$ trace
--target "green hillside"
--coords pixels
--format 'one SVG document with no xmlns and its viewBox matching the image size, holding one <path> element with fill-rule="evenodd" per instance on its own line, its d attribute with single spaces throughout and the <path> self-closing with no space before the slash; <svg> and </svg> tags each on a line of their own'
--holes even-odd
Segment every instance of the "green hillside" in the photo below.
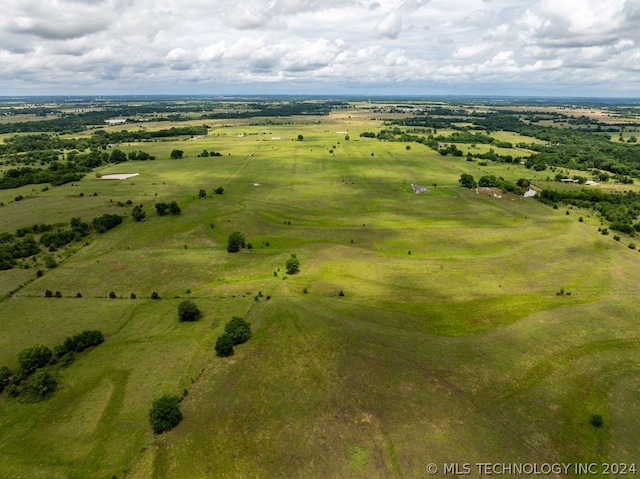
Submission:
<svg viewBox="0 0 640 479">
<path fill-rule="evenodd" d="M 445 156 L 424 144 L 360 137 L 385 126 L 364 108 L 317 118 L 298 117 L 276 124 L 259 119 L 210 121 L 207 136 L 118 145 L 125 152 L 144 150 L 157 159 L 104 165 L 80 180 L 49 188 L 34 184 L 0 191 L 0 234 L 42 223 L 65 229 L 74 216 L 86 223 L 106 213 L 122 215 L 124 223 L 102 234 L 95 233 L 54 251 L 45 250 L 0 273 L 0 364 L 16 371 L 19 351 L 38 343 L 52 348 L 81 331 L 99 329 L 106 342 L 77 354 L 72 364 L 47 367 L 59 382 L 54 395 L 31 404 L 3 393 L 0 399 L 0 476 L 35 478 L 197 478 L 212 477 L 353 478 L 424 478 L 431 463 L 443 477 L 445 464 L 470 464 L 472 475 L 479 476 L 476 463 L 632 463 L 639 458 L 640 306 L 635 299 L 640 256 L 628 234 L 619 241 L 600 233 L 601 219 L 594 211 L 571 206 L 557 208 L 495 190 L 464 189 L 458 183 L 461 174 L 498 176 L 512 182 L 525 177 L 539 190 L 551 185 L 553 174 L 514 163 L 467 161 L 467 151 L 489 151 L 484 145 L 458 144 L 464 156 Z M 172 430 L 155 436 L 147 416 L 153 400 L 166 393 L 181 396 L 182 421 Z M 233 315 L 251 322 L 252 337 L 227 358 L 217 357 L 213 346 Z M 204 313 L 198 322 L 178 322 L 178 304 L 188 298 Z M 238 230 L 252 246 L 227 253 L 227 237 Z M 181 214 L 157 216 L 155 203 L 177 201 Z M 300 261 L 300 273 L 288 275 L 284 265 L 293 253 Z M 126 180 L 104 180 L 100 174 L 140 173 Z M 134 205 L 142 205 L 147 221 L 135 222 L 131 216 Z M 428 194 L 414 194 L 411 184 L 428 187 Z M 593 415 L 602 415 L 602 427 L 589 424 Z M 198 157 L 203 150 L 221 152 L 220 156 Z M 44 256 L 51 256 L 58 266 L 47 269 Z M 169 158 L 175 148 L 184 151 L 182 159 Z M 502 139 L 524 139 L 504 132 Z M 44 297 L 48 289 L 62 297 Z"/>
</svg>

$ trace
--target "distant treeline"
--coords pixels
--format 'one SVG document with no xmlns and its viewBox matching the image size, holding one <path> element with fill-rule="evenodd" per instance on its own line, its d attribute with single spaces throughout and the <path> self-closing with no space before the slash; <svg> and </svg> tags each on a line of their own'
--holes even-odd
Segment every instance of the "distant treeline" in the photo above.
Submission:
<svg viewBox="0 0 640 479">
<path fill-rule="evenodd" d="M 175 121 L 186 120 L 193 117 L 182 117 L 182 113 L 212 112 L 203 114 L 201 118 L 221 119 L 228 118 L 246 118 L 258 116 L 328 115 L 334 107 L 347 107 L 349 103 L 342 101 L 324 101 L 320 102 L 296 101 L 277 103 L 272 102 L 232 103 L 202 100 L 178 104 L 174 102 L 155 102 L 132 105 L 121 104 L 117 105 L 105 105 L 103 109 L 77 113 L 60 112 L 55 108 L 38 107 L 37 109 L 23 108 L 8 109 L 7 114 L 35 114 L 44 118 L 40 120 L 16 122 L 0 124 L 0 134 L 40 132 L 73 133 L 82 131 L 90 126 L 103 125 L 105 120 L 115 117 L 125 118 L 132 122 L 142 115 L 153 116 L 154 121 Z M 80 104 L 75 107 L 96 108 L 96 104 Z M 46 119 L 47 114 L 59 114 L 59 118 Z"/>
<path fill-rule="evenodd" d="M 33 184 L 38 184 L 49 183 L 56 186 L 71 182 L 80 180 L 91 169 L 80 164 L 71 162 L 54 162 L 47 168 L 42 169 L 29 167 L 13 168 L 5 171 L 0 179 L 0 189 L 8 189 Z"/>
<path fill-rule="evenodd" d="M 571 205 L 581 208 L 594 210 L 610 223 L 609 228 L 619 231 L 632 235 L 640 231 L 640 223 L 636 222 L 640 214 L 640 193 L 629 191 L 623 193 L 605 193 L 598 189 L 585 188 L 578 190 L 559 191 L 546 189 L 537 196 L 540 201 L 552 205 L 562 204 Z"/>
<path fill-rule="evenodd" d="M 127 130 L 111 132 L 103 130 L 96 130 L 89 138 L 77 138 L 63 139 L 58 136 L 44 133 L 32 135 L 18 135 L 5 139 L 3 144 L 0 143 L 0 155 L 37 151 L 63 150 L 74 150 L 83 151 L 89 148 L 99 148 L 123 142 L 131 142 L 171 137 L 184 136 L 206 135 L 208 129 L 207 125 L 197 126 L 174 127 L 167 129 L 152 131 L 143 130 L 133 131 Z"/>
<path fill-rule="evenodd" d="M 336 107 L 346 107 L 349 103 L 338 101 L 327 101 L 325 102 L 307 102 L 273 103 L 269 102 L 263 103 L 251 103 L 243 105 L 241 109 L 209 113 L 202 115 L 202 119 L 223 119 L 282 116 L 306 115 L 315 116 L 322 116 L 327 115 Z"/>
<path fill-rule="evenodd" d="M 635 144 L 612 142 L 609 134 L 590 129 L 561 128 L 538 125 L 534 123 L 542 119 L 542 114 L 529 112 L 525 115 L 518 111 L 507 113 L 468 113 L 466 117 L 456 116 L 461 112 L 456 110 L 439 109 L 437 113 L 443 117 L 420 116 L 395 120 L 391 124 L 432 129 L 441 128 L 458 130 L 447 137 L 441 135 L 417 136 L 402 131 L 397 127 L 391 130 L 383 130 L 375 136 L 380 140 L 395 141 L 414 141 L 425 144 L 440 151 L 438 142 L 490 144 L 497 147 L 508 148 L 516 146 L 537 152 L 527 158 L 526 167 L 542 172 L 549 167 L 563 167 L 585 171 L 594 168 L 612 173 L 624 182 L 627 175 L 640 179 L 640 147 Z M 521 142 L 516 145 L 494 139 L 489 135 L 498 131 L 507 131 L 534 138 L 541 142 Z M 545 112 L 546 119 L 552 118 L 557 119 L 561 115 Z M 459 126 L 454 123 L 473 122 L 474 126 Z M 573 118 L 574 123 L 594 124 Z M 470 132 L 479 129 L 484 130 L 487 134 Z"/>
<path fill-rule="evenodd" d="M 16 260 L 33 256 L 41 252 L 42 245 L 52 252 L 73 242 L 78 241 L 87 236 L 92 228 L 99 233 L 103 233 L 117 226 L 123 222 L 123 218 L 116 214 L 105 214 L 95 218 L 90 223 L 82 222 L 80 218 L 71 218 L 70 228 L 61 227 L 54 231 L 53 225 L 38 224 L 28 227 L 18 229 L 15 234 L 7 233 L 0 233 L 0 270 L 12 269 L 16 264 Z M 38 241 L 34 238 L 37 234 L 41 235 Z"/>
</svg>

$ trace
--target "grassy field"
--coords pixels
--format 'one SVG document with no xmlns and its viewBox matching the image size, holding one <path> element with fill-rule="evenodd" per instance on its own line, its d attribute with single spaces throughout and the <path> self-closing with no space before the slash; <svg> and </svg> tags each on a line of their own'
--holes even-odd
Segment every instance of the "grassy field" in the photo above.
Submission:
<svg viewBox="0 0 640 479">
<path fill-rule="evenodd" d="M 490 197 L 457 186 L 460 173 L 493 174 L 512 180 L 526 176 L 542 186 L 547 176 L 513 164 L 481 164 L 443 155 L 421 145 L 377 141 L 358 134 L 384 127 L 364 113 L 343 112 L 324 118 L 282 119 L 283 124 L 214 122 L 207 138 L 120 145 L 122 151 L 143 150 L 159 158 L 151 162 L 128 162 L 103 168 L 100 173 L 140 173 L 127 181 L 104 180 L 92 175 L 78 182 L 43 191 L 38 186 L 0 192 L 0 218 L 7 231 L 40 222 L 65 224 L 74 215 L 87 221 L 106 212 L 131 213 L 117 202 L 143 204 L 149 220 L 136 224 L 131 218 L 60 260 L 60 265 L 36 279 L 35 268 L 0 272 L 0 295 L 27 284 L 0 303 L 0 364 L 16 368 L 18 351 L 39 342 L 51 347 L 84 329 L 101 329 L 107 342 L 82 354 L 69 367 L 54 370 L 61 387 L 51 399 L 34 405 L 0 396 L 0 470 L 3 477 L 56 478 L 158 478 L 251 477 L 318 478 L 429 477 L 426 467 L 434 462 L 442 478 L 444 463 L 634 462 L 638 459 L 640 343 L 636 279 L 640 273 L 639 253 L 597 232 L 597 220 L 578 221 L 579 211 L 554 210 L 533 200 Z M 183 421 L 169 433 L 153 435 L 147 418 L 152 399 L 166 393 L 183 395 Z M 252 322 L 253 337 L 229 358 L 216 358 L 213 346 L 226 321 L 236 314 Z M 188 296 L 205 314 L 198 323 L 178 323 L 176 306 Z M 242 231 L 254 248 L 233 255 L 226 252 L 227 236 L 234 231 Z M 174 199 L 183 210 L 180 216 L 157 217 L 153 204 Z M 301 260 L 301 273 L 287 277 L 284 266 L 292 252 Z M 593 413 L 603 415 L 604 426 L 596 429 L 588 423 Z M 411 183 L 429 187 L 430 194 L 414 195 Z M 222 156 L 198 158 L 203 149 L 222 152 Z M 186 152 L 182 160 L 168 158 L 176 147 Z M 62 298 L 44 298 L 46 289 L 62 292 Z M 197 199 L 201 187 L 209 196 Z M 212 194 L 221 185 L 225 194 Z"/>
</svg>

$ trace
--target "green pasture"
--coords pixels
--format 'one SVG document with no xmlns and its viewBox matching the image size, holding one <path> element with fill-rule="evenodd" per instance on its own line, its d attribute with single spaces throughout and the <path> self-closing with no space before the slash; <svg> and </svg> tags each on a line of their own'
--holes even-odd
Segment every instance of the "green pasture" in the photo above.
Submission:
<svg viewBox="0 0 640 479">
<path fill-rule="evenodd" d="M 157 157 L 155 161 L 122 163 L 100 169 L 99 174 L 140 173 L 128 180 L 104 180 L 93 174 L 76 183 L 48 189 L 32 187 L 0 192 L 0 220 L 5 232 L 36 223 L 66 224 L 75 215 L 87 221 L 106 212 L 125 215 L 124 224 L 68 251 L 57 267 L 36 278 L 36 267 L 0 272 L 0 294 L 15 292 L 0 303 L 0 366 L 17 367 L 17 352 L 38 342 L 53 348 L 71 334 L 100 328 L 106 343 L 81 353 L 69 367 L 52 366 L 60 387 L 52 398 L 34 405 L 0 395 L 0 471 L 8 477 L 53 478 L 148 478 L 261 477 L 318 478 L 427 477 L 427 464 L 468 463 L 634 462 L 638 458 L 640 339 L 636 293 L 640 254 L 597 232 L 596 220 L 578 222 L 579 212 L 552 209 L 532 199 L 496 198 L 458 187 L 460 173 L 491 174 L 515 181 L 522 176 L 544 184 L 549 172 L 535 172 L 516 164 L 481 164 L 437 153 L 422 145 L 385 142 L 358 136 L 383 126 L 349 110 L 326 118 L 267 124 L 216 122 L 205 138 L 123 144 L 122 151 L 143 150 Z M 151 401 L 164 393 L 183 395 L 183 421 L 172 431 L 154 437 L 147 419 Z M 213 347 L 226 322 L 234 315 L 250 320 L 254 336 L 227 359 L 216 358 Z M 188 297 L 205 313 L 198 323 L 178 323 L 176 306 Z M 226 252 L 227 236 L 240 230 L 253 246 L 234 255 Z M 182 209 L 181 215 L 157 217 L 154 203 L 176 200 Z M 117 206 L 129 199 L 146 210 L 148 220 L 136 224 L 130 216 L 131 206 Z M 284 264 L 293 252 L 301 260 L 300 274 L 286 276 Z M 604 416 L 601 429 L 588 424 L 592 413 Z M 413 194 L 411 183 L 429 187 L 430 194 Z M 184 150 L 184 159 L 169 159 L 173 148 Z M 223 153 L 218 157 L 197 157 L 204 149 Z M 63 298 L 44 298 L 46 290 L 60 291 Z M 199 188 L 207 191 L 207 199 L 197 199 Z"/>
</svg>

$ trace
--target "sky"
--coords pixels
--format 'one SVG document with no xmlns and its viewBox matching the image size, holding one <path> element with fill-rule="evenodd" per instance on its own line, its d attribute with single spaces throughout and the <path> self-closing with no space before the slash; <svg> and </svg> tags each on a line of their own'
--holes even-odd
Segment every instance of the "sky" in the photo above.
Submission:
<svg viewBox="0 0 640 479">
<path fill-rule="evenodd" d="M 640 97 L 640 0 L 164 0 L 2 0 L 0 20 L 0 96 L 39 95 L 191 94 L 206 95 L 244 94 L 373 95 L 484 95 L 606 97 Z"/>
</svg>

